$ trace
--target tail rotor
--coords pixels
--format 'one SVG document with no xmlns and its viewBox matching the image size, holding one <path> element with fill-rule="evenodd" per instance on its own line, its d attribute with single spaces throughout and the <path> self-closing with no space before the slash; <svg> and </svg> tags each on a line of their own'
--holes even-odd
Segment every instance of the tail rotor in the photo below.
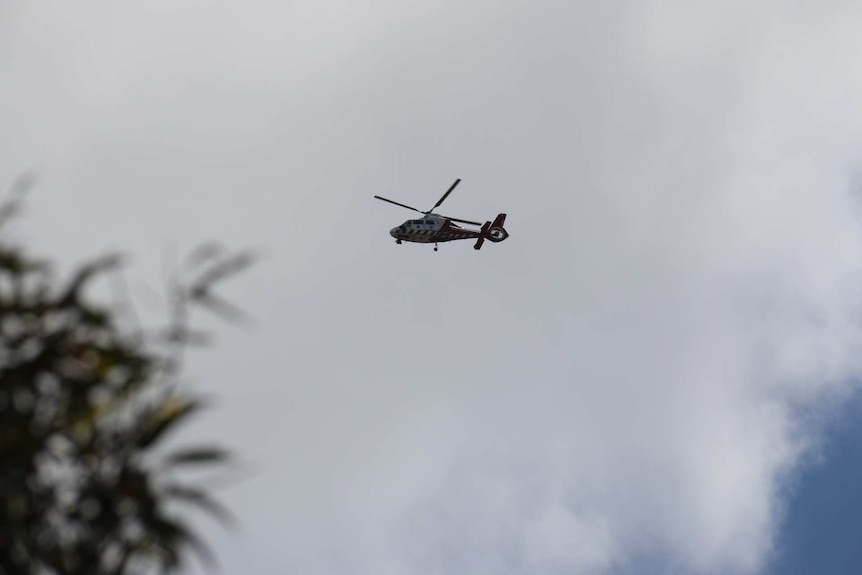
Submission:
<svg viewBox="0 0 862 575">
<path fill-rule="evenodd" d="M 496 218 L 493 223 L 489 221 L 484 224 L 480 231 L 480 235 L 473 249 L 479 250 L 486 239 L 492 242 L 497 243 L 501 242 L 508 238 L 509 234 L 504 227 L 506 217 L 506 213 L 501 213 Z"/>
</svg>

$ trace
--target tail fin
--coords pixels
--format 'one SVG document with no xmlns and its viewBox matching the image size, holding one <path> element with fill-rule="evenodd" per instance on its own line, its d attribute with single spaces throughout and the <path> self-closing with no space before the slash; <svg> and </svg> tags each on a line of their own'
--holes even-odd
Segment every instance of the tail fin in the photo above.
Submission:
<svg viewBox="0 0 862 575">
<path fill-rule="evenodd" d="M 480 235 L 473 249 L 479 250 L 486 239 L 495 243 L 505 240 L 509 235 L 503 226 L 506 218 L 506 213 L 500 213 L 493 222 L 487 221 L 482 227 L 480 231 Z"/>
<path fill-rule="evenodd" d="M 480 230 L 480 234 L 474 247 L 475 250 L 480 250 L 486 238 L 488 230 L 491 226 L 491 222 L 486 221 Z"/>
</svg>

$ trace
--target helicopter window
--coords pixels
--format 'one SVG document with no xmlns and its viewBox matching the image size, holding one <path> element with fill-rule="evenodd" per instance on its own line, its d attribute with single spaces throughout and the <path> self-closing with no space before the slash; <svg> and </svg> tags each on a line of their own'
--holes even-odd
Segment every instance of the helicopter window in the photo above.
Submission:
<svg viewBox="0 0 862 575">
<path fill-rule="evenodd" d="M 433 225 L 433 221 L 431 220 L 427 220 L 426 219 L 425 224 L 429 225 Z"/>
</svg>

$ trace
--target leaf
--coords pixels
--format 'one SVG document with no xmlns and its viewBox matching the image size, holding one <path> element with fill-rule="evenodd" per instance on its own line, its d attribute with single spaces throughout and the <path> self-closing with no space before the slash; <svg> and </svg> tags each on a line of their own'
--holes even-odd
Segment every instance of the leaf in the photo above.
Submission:
<svg viewBox="0 0 862 575">
<path fill-rule="evenodd" d="M 10 197 L 0 206 L 0 228 L 21 212 L 24 197 L 34 186 L 37 178 L 35 172 L 26 172 L 17 178 L 12 185 L 9 194 Z"/>
<path fill-rule="evenodd" d="M 221 256 L 225 251 L 224 246 L 219 243 L 214 241 L 210 241 L 203 244 L 194 249 L 186 258 L 186 264 L 188 268 L 193 269 L 205 263 L 210 260 Z"/>
<path fill-rule="evenodd" d="M 222 448 L 214 447 L 205 447 L 203 448 L 193 448 L 175 452 L 166 458 L 166 463 L 170 465 L 177 465 L 213 463 L 225 460 L 229 457 L 228 452 Z"/>
<path fill-rule="evenodd" d="M 167 398 L 158 410 L 153 413 L 144 432 L 140 435 L 136 444 L 139 449 L 144 449 L 152 445 L 180 422 L 186 419 L 189 415 L 202 407 L 202 402 L 196 400 L 188 401 L 175 398 Z"/>
<path fill-rule="evenodd" d="M 14 275 L 21 275 L 28 272 L 45 271 L 49 268 L 45 262 L 36 260 L 28 259 L 19 250 L 2 246 L 0 249 L 0 269 L 7 271 Z"/>
<path fill-rule="evenodd" d="M 162 518 L 158 518 L 151 521 L 147 526 L 156 540 L 167 552 L 171 559 L 170 566 L 175 567 L 179 565 L 180 549 L 185 545 L 191 548 L 210 570 L 215 570 L 217 563 L 214 553 L 202 540 L 183 524 L 178 521 L 173 521 Z"/>
<path fill-rule="evenodd" d="M 164 341 L 169 344 L 176 344 L 200 347 L 208 346 L 212 341 L 212 336 L 208 333 L 203 331 L 180 325 L 181 326 L 174 326 L 164 330 L 157 335 L 158 339 Z"/>
<path fill-rule="evenodd" d="M 196 295 L 206 291 L 212 286 L 230 276 L 238 274 L 253 264 L 256 258 L 255 254 L 251 251 L 245 251 L 226 258 L 215 264 L 208 270 L 202 273 L 197 280 L 191 287 L 191 296 L 194 300 Z"/>
<path fill-rule="evenodd" d="M 211 312 L 219 316 L 224 320 L 235 323 L 239 323 L 248 318 L 247 314 L 243 310 L 220 297 L 216 296 L 210 292 L 206 292 L 201 294 L 197 297 L 196 302 L 206 308 Z"/>
<path fill-rule="evenodd" d="M 165 488 L 165 494 L 176 499 L 190 503 L 197 506 L 208 513 L 223 524 L 232 526 L 236 524 L 236 520 L 232 513 L 224 506 L 216 501 L 201 489 L 177 485 L 171 485 Z"/>
<path fill-rule="evenodd" d="M 58 306 L 62 307 L 70 304 L 75 301 L 83 287 L 97 274 L 106 272 L 118 266 L 122 263 L 122 257 L 118 254 L 107 254 L 81 267 L 69 282 L 63 294 L 59 299 Z"/>
</svg>

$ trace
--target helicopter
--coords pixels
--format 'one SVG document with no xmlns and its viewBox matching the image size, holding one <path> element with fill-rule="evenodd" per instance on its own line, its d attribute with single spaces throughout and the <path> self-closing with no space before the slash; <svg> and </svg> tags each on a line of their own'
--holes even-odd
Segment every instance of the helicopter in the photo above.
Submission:
<svg viewBox="0 0 862 575">
<path fill-rule="evenodd" d="M 480 250 L 485 240 L 496 243 L 504 240 L 510 236 L 503 226 L 506 218 L 506 213 L 500 213 L 492 222 L 488 220 L 484 223 L 444 216 L 433 213 L 443 202 L 460 182 L 460 177 L 450 187 L 430 210 L 424 211 L 415 208 L 378 195 L 373 196 L 377 199 L 424 214 L 424 218 L 408 220 L 389 231 L 390 235 L 395 239 L 395 243 L 400 245 L 403 241 L 419 243 L 435 243 L 434 252 L 438 251 L 438 243 L 466 239 L 477 239 L 473 249 Z M 462 223 L 481 227 L 477 230 L 461 227 L 454 222 Z"/>
</svg>

